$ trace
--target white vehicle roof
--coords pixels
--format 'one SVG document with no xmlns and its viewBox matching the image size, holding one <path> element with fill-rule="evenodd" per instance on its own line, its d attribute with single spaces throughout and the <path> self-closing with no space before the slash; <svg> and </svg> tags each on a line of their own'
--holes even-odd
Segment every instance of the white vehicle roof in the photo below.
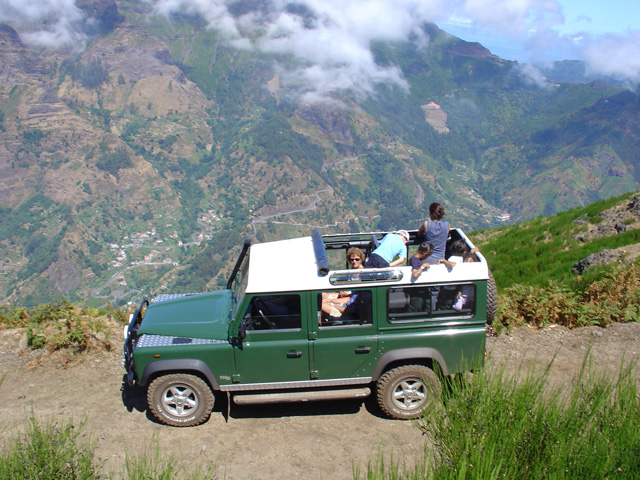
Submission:
<svg viewBox="0 0 640 480">
<path fill-rule="evenodd" d="M 312 236 L 255 244 L 250 247 L 248 274 L 246 293 L 258 293 L 318 290 L 343 290 L 347 288 L 354 288 L 379 285 L 397 285 L 460 282 L 476 280 L 486 280 L 488 276 L 487 262 L 482 255 L 478 254 L 479 262 L 458 264 L 450 270 L 444 265 L 434 265 L 420 275 L 418 281 L 412 282 L 410 265 L 376 269 L 352 270 L 331 270 L 327 275 L 321 276 L 315 254 Z M 469 245 L 473 246 L 463 234 L 459 232 Z M 361 273 L 361 277 L 354 277 L 354 273 Z M 409 250 L 411 255 L 416 247 Z"/>
</svg>

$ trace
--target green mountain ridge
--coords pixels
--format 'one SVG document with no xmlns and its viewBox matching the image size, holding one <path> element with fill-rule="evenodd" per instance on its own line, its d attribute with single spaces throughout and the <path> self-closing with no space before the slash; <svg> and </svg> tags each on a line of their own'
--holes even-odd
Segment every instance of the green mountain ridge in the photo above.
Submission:
<svg viewBox="0 0 640 480">
<path fill-rule="evenodd" d="M 196 15 L 153 17 L 145 4 L 133 1 L 88 0 L 79 4 L 103 20 L 86 26 L 93 39 L 83 52 L 36 49 L 23 44 L 17 31 L 5 24 L 0 29 L 0 249 L 3 254 L 0 302 L 36 304 L 63 296 L 75 301 L 118 304 L 162 291 L 198 291 L 226 283 L 227 268 L 244 236 L 255 236 L 259 241 L 302 234 L 317 226 L 327 232 L 417 227 L 432 201 L 442 202 L 452 223 L 469 230 L 500 226 L 499 214 L 507 212 L 515 223 L 640 189 L 637 146 L 640 140 L 638 93 L 604 82 L 535 86 L 520 72 L 518 64 L 497 58 L 481 45 L 454 38 L 431 24 L 423 27 L 431 42 L 423 50 L 409 44 L 377 42 L 370 47 L 378 64 L 398 67 L 411 88 L 406 92 L 389 85 L 378 85 L 376 93 L 365 98 L 347 91 L 325 104 L 293 101 L 295 90 L 281 82 L 281 68 L 296 68 L 295 58 L 231 48 Z"/>
</svg>

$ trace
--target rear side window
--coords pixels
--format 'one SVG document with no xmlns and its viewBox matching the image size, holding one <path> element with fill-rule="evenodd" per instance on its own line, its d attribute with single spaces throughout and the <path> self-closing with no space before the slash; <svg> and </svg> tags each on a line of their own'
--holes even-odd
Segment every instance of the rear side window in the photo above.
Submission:
<svg viewBox="0 0 640 480">
<path fill-rule="evenodd" d="M 317 298 L 318 312 L 318 322 L 321 327 L 326 327 L 350 325 L 372 325 L 372 295 L 371 290 L 349 290 L 347 291 L 330 291 L 319 293 Z"/>
<path fill-rule="evenodd" d="M 452 284 L 436 286 L 417 286 L 392 288 L 387 291 L 387 311 L 388 321 L 392 323 L 433 319 L 439 319 L 446 317 L 473 316 L 475 311 L 476 288 L 474 284 Z"/>
</svg>

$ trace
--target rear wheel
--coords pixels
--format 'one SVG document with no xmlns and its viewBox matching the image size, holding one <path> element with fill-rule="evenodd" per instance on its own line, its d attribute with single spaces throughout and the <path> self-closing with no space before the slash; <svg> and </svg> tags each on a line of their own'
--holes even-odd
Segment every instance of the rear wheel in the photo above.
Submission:
<svg viewBox="0 0 640 480">
<path fill-rule="evenodd" d="M 378 403 L 383 412 L 391 418 L 400 419 L 412 419 L 420 417 L 441 394 L 441 384 L 436 374 L 430 368 L 419 365 L 409 365 L 392 369 L 385 373 L 377 382 L 377 397 Z"/>
<path fill-rule="evenodd" d="M 162 423 L 173 426 L 194 426 L 205 422 L 209 417 L 214 405 L 214 398 L 212 392 L 207 383 L 197 376 L 188 374 L 169 374 L 157 378 L 149 385 L 147 393 L 148 406 L 155 417 Z"/>
</svg>

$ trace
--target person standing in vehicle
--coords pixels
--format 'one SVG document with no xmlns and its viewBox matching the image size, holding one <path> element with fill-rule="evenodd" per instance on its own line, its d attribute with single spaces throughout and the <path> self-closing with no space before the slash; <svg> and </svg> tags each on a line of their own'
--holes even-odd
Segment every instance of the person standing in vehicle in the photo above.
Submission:
<svg viewBox="0 0 640 480">
<path fill-rule="evenodd" d="M 365 268 L 382 268 L 399 265 L 405 261 L 406 257 L 406 245 L 409 240 L 409 233 L 405 230 L 400 230 L 395 232 L 387 234 L 380 243 L 380 244 L 370 255 L 365 265 Z M 394 260 L 397 256 L 398 258 Z"/>
<path fill-rule="evenodd" d="M 444 208 L 441 204 L 433 202 L 429 208 L 429 214 L 430 220 L 425 221 L 419 228 L 418 236 L 424 236 L 424 241 L 431 243 L 434 247 L 432 256 L 439 259 L 445 259 L 446 244 L 450 227 L 449 222 L 441 220 L 445 214 Z"/>
</svg>

